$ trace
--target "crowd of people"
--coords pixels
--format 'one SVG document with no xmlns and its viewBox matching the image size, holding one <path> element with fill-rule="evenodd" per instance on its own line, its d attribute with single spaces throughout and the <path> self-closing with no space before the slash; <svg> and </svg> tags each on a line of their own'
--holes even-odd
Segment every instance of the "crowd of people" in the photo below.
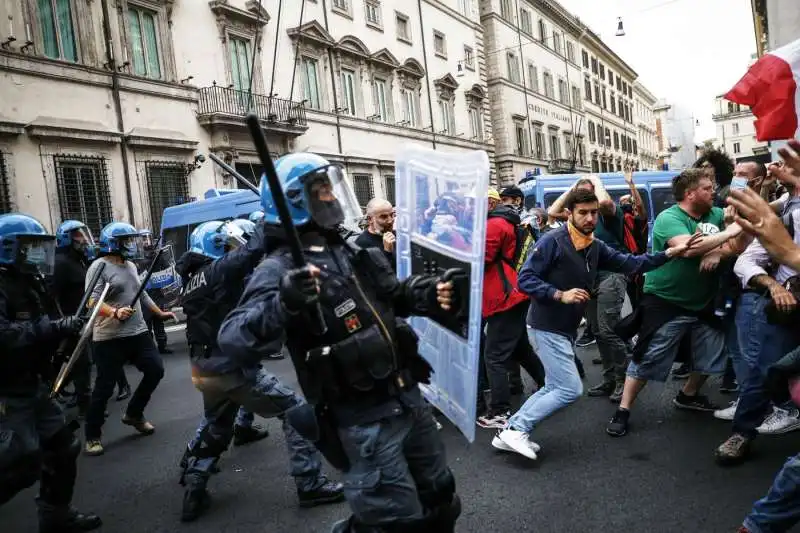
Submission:
<svg viewBox="0 0 800 533">
<path fill-rule="evenodd" d="M 623 174 L 631 192 L 615 202 L 596 175 L 579 179 L 547 209 L 524 209 L 524 194 L 517 186 L 488 190 L 477 426 L 495 431 L 491 447 L 536 461 L 542 445 L 532 439 L 545 419 L 583 396 L 585 373 L 576 347 L 597 344 L 603 379 L 586 387 L 588 396 L 611 401 L 607 435 L 619 438 L 631 432 L 634 403 L 647 382 L 686 379 L 673 401 L 675 408 L 708 413 L 731 424 L 731 435 L 714 450 L 718 465 L 733 466 L 748 460 L 757 435 L 776 435 L 800 429 L 800 338 L 795 328 L 800 290 L 800 143 L 791 140 L 778 163 L 734 162 L 712 149 L 672 180 L 675 203 L 650 219 L 629 168 Z M 267 437 L 267 431 L 253 425 L 254 415 L 281 418 L 300 507 L 348 501 L 353 514 L 333 531 L 454 531 L 461 506 L 434 417 L 417 384 L 429 382 L 432 368 L 418 353 L 416 333 L 403 320 L 411 314 L 439 319 L 459 309 L 459 290 L 446 277 L 414 275 L 401 282 L 396 278 L 395 208 L 386 200 L 374 199 L 367 204 L 366 226 L 360 235 L 345 231 L 339 168 L 314 154 L 289 154 L 275 163 L 285 190 L 295 192 L 292 215 L 301 255 L 262 182 L 262 211 L 249 220 L 208 221 L 192 231 L 189 250 L 177 262 L 193 382 L 203 398 L 203 416 L 180 461 L 184 490 L 181 520 L 194 521 L 211 505 L 207 484 L 229 444 L 244 445 Z M 59 406 L 74 407 L 84 422 L 84 454 L 101 455 L 107 404 L 116 388 L 119 400 L 131 397 L 121 421 L 144 436 L 155 433 L 144 412 L 165 371 L 161 355 L 169 353 L 163 323 L 176 318 L 156 290 L 140 291 L 150 272 L 171 266 L 150 234 L 118 221 L 104 226 L 96 245 L 86 224 L 67 220 L 52 236 L 32 216 L 0 215 L 0 432 L 8 438 L 0 442 L 0 505 L 39 479 L 40 532 L 84 532 L 100 526 L 100 519 L 70 506 L 80 445 Z M 739 533 L 783 532 L 800 520 L 795 498 L 800 470 L 800 454 L 786 462 L 769 491 L 745 518 Z M 471 248 L 473 235 L 463 232 L 461 200 L 447 193 L 420 216 L 419 230 L 426 236 L 459 249 Z M 79 356 L 69 378 L 73 392 L 50 395 L 54 374 L 73 350 L 86 322 L 85 300 L 99 314 L 92 326 L 90 348 Z M 284 385 L 261 361 L 285 348 L 292 357 L 303 395 Z M 716 406 L 704 392 L 708 376 L 723 375 L 721 390 L 736 396 L 728 407 Z M 514 397 L 524 395 L 523 368 L 537 388 L 513 413 Z M 127 362 L 143 374 L 134 392 L 124 377 Z M 322 456 L 343 474 L 342 482 L 332 481 L 322 470 Z"/>
</svg>

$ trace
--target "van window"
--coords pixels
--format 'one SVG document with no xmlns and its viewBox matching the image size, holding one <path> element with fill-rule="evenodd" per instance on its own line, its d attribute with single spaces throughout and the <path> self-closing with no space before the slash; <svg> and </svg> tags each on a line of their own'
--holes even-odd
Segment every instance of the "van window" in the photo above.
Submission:
<svg viewBox="0 0 800 533">
<path fill-rule="evenodd" d="M 181 226 L 164 230 L 162 246 L 168 245 L 172 244 L 174 255 L 176 260 L 180 258 L 188 249 L 188 240 L 189 232 L 187 226 Z"/>
<path fill-rule="evenodd" d="M 525 196 L 524 202 L 524 206 L 526 210 L 529 210 L 536 207 L 536 198 L 535 194 L 531 193 L 531 194 Z"/>
<path fill-rule="evenodd" d="M 610 196 L 615 203 L 618 204 L 621 197 L 630 193 L 630 189 L 620 189 L 618 190 L 614 190 L 608 191 Z M 648 191 L 642 187 L 637 187 L 637 191 L 638 191 L 645 206 L 648 212 L 650 211 L 650 200 Z"/>
<path fill-rule="evenodd" d="M 550 207 L 560 196 L 563 192 L 549 192 L 544 195 L 544 208 L 546 209 Z"/>
<path fill-rule="evenodd" d="M 669 207 L 676 204 L 671 187 L 651 188 L 654 213 L 653 218 Z"/>
</svg>

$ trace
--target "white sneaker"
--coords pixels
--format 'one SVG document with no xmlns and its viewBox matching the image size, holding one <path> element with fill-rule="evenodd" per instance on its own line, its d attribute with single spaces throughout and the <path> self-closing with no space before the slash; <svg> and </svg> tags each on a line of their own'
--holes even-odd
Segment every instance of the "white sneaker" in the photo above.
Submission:
<svg viewBox="0 0 800 533">
<path fill-rule="evenodd" d="M 734 417 L 738 404 L 739 400 L 731 402 L 727 408 L 714 411 L 714 417 L 721 420 L 728 421 L 733 421 Z"/>
<path fill-rule="evenodd" d="M 529 440 L 527 434 L 513 429 L 505 429 L 498 434 L 497 437 L 513 451 L 530 459 L 535 460 L 537 459 L 537 453 L 540 449 L 539 445 Z"/>
<path fill-rule="evenodd" d="M 800 429 L 800 412 L 795 408 L 789 410 L 775 407 L 773 413 L 766 418 L 762 425 L 757 428 L 759 434 L 769 435 L 784 434 L 795 430 Z"/>
<path fill-rule="evenodd" d="M 506 452 L 515 452 L 515 450 L 503 441 L 500 437 L 501 431 L 498 431 L 492 439 L 491 444 L 495 449 Z M 531 447 L 537 454 L 541 448 L 536 442 L 529 441 Z"/>
</svg>

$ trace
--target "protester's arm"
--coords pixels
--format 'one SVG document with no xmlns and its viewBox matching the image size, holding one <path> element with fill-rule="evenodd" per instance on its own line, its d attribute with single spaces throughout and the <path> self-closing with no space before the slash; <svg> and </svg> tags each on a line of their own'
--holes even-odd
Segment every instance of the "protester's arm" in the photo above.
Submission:
<svg viewBox="0 0 800 533">
<path fill-rule="evenodd" d="M 633 177 L 633 171 L 629 168 L 625 170 L 624 176 L 625 180 L 629 187 L 630 192 L 635 208 L 635 216 L 641 219 L 647 220 L 648 216 L 648 211 L 634 182 Z"/>
<path fill-rule="evenodd" d="M 568 218 L 568 214 L 565 208 L 566 199 L 569 194 L 573 191 L 574 185 L 566 191 L 562 193 L 559 197 L 550 207 L 547 212 L 547 216 L 558 220 L 565 220 Z"/>
<path fill-rule="evenodd" d="M 615 216 L 617 212 L 616 204 L 615 203 L 606 190 L 601 180 L 596 176 L 591 176 L 587 179 L 591 180 L 595 188 L 595 194 L 598 199 L 599 209 L 602 214 L 608 216 Z"/>
</svg>

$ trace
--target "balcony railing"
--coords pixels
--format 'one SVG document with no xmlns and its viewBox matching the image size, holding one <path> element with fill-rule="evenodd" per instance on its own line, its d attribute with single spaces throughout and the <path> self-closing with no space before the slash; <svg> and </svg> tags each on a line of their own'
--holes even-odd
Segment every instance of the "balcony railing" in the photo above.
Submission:
<svg viewBox="0 0 800 533">
<path fill-rule="evenodd" d="M 199 95 L 199 104 L 198 117 L 218 114 L 243 117 L 253 110 L 259 118 L 268 124 L 273 124 L 291 128 L 305 129 L 307 125 L 304 103 L 258 94 L 251 94 L 246 91 L 218 86 L 200 88 Z M 249 104 L 252 96 L 252 108 Z"/>
</svg>

